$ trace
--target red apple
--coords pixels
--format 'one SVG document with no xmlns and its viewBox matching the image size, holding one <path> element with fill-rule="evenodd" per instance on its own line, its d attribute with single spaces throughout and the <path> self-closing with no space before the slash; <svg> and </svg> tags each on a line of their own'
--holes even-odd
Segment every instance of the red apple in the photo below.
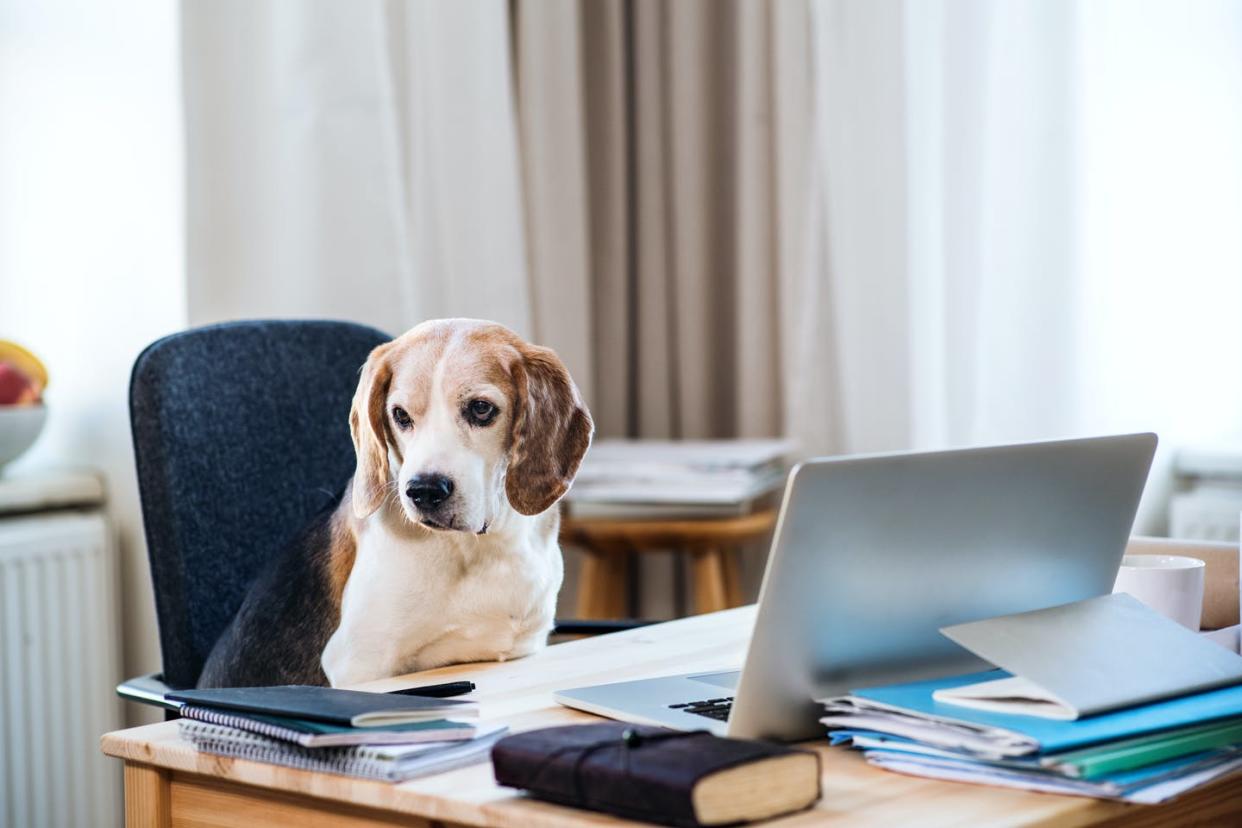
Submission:
<svg viewBox="0 0 1242 828">
<path fill-rule="evenodd" d="M 9 405 L 26 404 L 37 402 L 39 395 L 38 388 L 27 375 L 8 363 L 0 362 L 0 405 Z"/>
</svg>

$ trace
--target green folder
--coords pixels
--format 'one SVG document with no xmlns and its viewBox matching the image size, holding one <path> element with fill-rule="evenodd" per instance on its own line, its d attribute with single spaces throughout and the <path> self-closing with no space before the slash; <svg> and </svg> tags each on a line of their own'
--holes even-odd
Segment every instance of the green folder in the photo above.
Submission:
<svg viewBox="0 0 1242 828">
<path fill-rule="evenodd" d="M 1242 746 L 1242 718 L 1232 718 L 1202 725 L 1197 725 L 1046 756 L 1041 761 L 1041 765 L 1073 777 L 1090 780 L 1112 773 L 1134 769 L 1192 754 L 1233 745 Z"/>
</svg>

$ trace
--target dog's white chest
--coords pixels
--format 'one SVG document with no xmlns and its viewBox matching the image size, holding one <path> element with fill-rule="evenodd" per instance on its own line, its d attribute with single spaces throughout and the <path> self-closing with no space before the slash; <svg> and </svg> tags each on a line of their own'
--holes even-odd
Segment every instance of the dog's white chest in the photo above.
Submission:
<svg viewBox="0 0 1242 828">
<path fill-rule="evenodd" d="M 331 684 L 338 686 L 460 662 L 509 659 L 526 655 L 542 646 L 551 627 L 562 574 L 561 554 L 553 536 L 546 539 L 435 534 L 418 543 L 402 542 L 383 535 L 363 539 L 343 597 L 341 623 L 324 650 L 323 665 Z"/>
</svg>

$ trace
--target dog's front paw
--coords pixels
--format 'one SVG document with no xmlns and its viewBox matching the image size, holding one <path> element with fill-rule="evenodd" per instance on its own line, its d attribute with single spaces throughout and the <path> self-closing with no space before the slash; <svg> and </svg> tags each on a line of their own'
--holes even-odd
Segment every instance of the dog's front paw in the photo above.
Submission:
<svg viewBox="0 0 1242 828">
<path fill-rule="evenodd" d="M 373 649 L 353 645 L 337 632 L 329 641 L 321 657 L 321 665 L 330 685 L 334 687 L 345 687 L 398 675 L 401 671 L 398 664 L 388 653 Z"/>
<path fill-rule="evenodd" d="M 324 672 L 331 687 L 347 687 L 393 676 L 399 674 L 400 670 L 380 667 L 374 664 L 347 658 L 330 663 L 326 658 L 322 661 Z"/>
<path fill-rule="evenodd" d="M 527 635 L 515 640 L 512 647 L 504 653 L 500 654 L 497 660 L 504 661 L 525 657 L 540 651 L 547 645 L 548 631 L 533 635 Z"/>
</svg>

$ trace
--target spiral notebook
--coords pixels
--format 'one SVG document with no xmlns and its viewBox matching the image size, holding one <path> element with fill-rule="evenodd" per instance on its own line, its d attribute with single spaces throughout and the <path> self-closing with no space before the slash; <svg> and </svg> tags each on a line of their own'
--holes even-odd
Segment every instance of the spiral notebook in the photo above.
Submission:
<svg viewBox="0 0 1242 828">
<path fill-rule="evenodd" d="M 474 725 L 442 719 L 365 727 L 356 727 L 285 716 L 273 716 L 198 707 L 186 704 L 179 709 L 181 717 L 251 732 L 272 738 L 296 743 L 304 747 L 337 747 L 341 746 L 459 741 L 474 738 L 476 729 Z"/>
<path fill-rule="evenodd" d="M 394 783 L 450 770 L 484 761 L 488 758 L 492 746 L 508 729 L 503 726 L 479 726 L 473 739 L 450 742 L 432 742 L 413 744 L 310 748 L 234 728 L 186 719 L 179 720 L 180 736 L 192 743 L 197 750 L 223 756 L 284 766 L 298 769 L 327 772 Z"/>
</svg>

